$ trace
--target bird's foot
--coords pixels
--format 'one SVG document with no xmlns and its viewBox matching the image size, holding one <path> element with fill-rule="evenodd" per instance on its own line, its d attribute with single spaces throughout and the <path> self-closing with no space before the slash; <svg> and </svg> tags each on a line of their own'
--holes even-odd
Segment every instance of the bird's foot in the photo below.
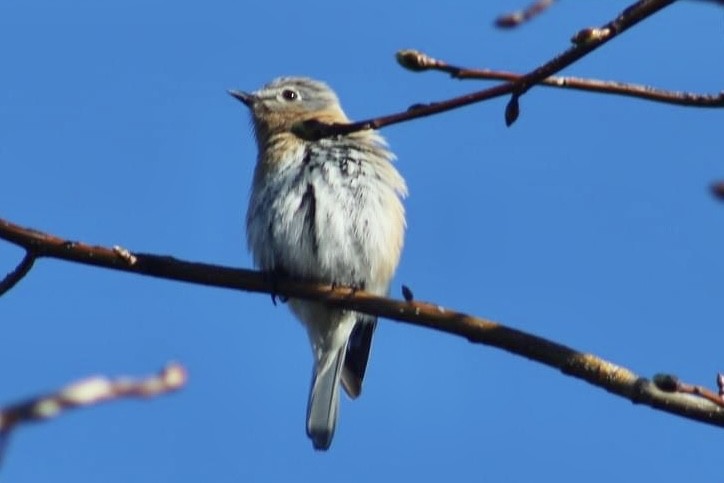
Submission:
<svg viewBox="0 0 724 483">
<path fill-rule="evenodd" d="M 277 285 L 279 280 L 287 277 L 286 271 L 279 269 L 272 269 L 264 272 L 272 288 L 271 293 L 271 298 L 273 305 L 277 306 L 277 299 L 282 303 L 286 303 L 288 300 L 288 296 L 277 294 Z"/>
</svg>

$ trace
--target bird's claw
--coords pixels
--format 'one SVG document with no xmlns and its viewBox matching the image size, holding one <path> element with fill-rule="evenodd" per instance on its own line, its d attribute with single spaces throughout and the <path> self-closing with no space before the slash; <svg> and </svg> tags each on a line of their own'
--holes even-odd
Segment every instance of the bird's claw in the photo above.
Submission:
<svg viewBox="0 0 724 483">
<path fill-rule="evenodd" d="M 286 303 L 288 300 L 288 296 L 277 294 L 277 288 L 278 278 L 286 276 L 283 272 L 277 269 L 278 270 L 272 270 L 265 272 L 271 286 L 271 290 L 270 294 L 273 305 L 276 306 L 277 304 L 277 299 L 282 303 Z"/>
</svg>

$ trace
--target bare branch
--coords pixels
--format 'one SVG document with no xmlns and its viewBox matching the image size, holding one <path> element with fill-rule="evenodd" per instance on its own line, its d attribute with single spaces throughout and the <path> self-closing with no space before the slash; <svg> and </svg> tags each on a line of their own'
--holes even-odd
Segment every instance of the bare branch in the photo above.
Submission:
<svg viewBox="0 0 724 483">
<path fill-rule="evenodd" d="M 652 382 L 624 368 L 591 354 L 578 351 L 561 344 L 499 324 L 490 320 L 449 310 L 436 304 L 414 301 L 402 301 L 376 296 L 354 288 L 275 278 L 274 280 L 261 272 L 179 260 L 172 257 L 127 252 L 122 258 L 116 249 L 65 241 L 58 237 L 18 226 L 0 219 L 0 238 L 28 249 L 35 250 L 39 257 L 48 257 L 161 278 L 219 287 L 321 301 L 328 304 L 463 337 L 471 341 L 499 348 L 549 366 L 639 404 L 644 404 L 663 411 L 724 428 L 724 409 L 699 396 L 663 391 Z M 413 292 L 408 288 L 408 296 Z"/>
<path fill-rule="evenodd" d="M 573 37 L 574 45 L 554 58 L 515 81 L 505 83 L 483 90 L 439 102 L 428 104 L 417 104 L 402 112 L 346 124 L 327 124 L 316 121 L 307 121 L 299 124 L 295 129 L 296 134 L 306 139 L 316 139 L 346 134 L 367 129 L 379 129 L 386 126 L 440 113 L 508 94 L 512 94 L 510 103 L 517 103 L 517 100 L 536 84 L 562 70 L 638 23 L 677 0 L 640 0 L 627 8 L 611 21 L 599 28 L 587 28 L 579 32 Z M 509 115 L 515 110 L 508 108 L 506 112 L 506 124 L 511 125 L 517 117 Z"/>
<path fill-rule="evenodd" d="M 663 90 L 645 85 L 576 77 L 552 76 L 542 80 L 539 84 L 549 87 L 619 95 L 638 98 L 670 104 L 693 107 L 718 108 L 724 107 L 724 91 L 717 94 L 701 94 L 689 92 Z M 524 75 L 511 72 L 486 69 L 478 69 L 455 66 L 416 50 L 408 49 L 397 53 L 398 62 L 405 68 L 417 72 L 432 70 L 446 73 L 457 79 L 496 80 L 519 81 Z"/>
<path fill-rule="evenodd" d="M 522 10 L 520 10 L 501 15 L 495 20 L 495 25 L 500 28 L 504 28 L 508 29 L 520 26 L 521 24 L 525 23 L 544 12 L 546 10 L 553 4 L 554 0 L 535 0 L 535 1 Z"/>
<path fill-rule="evenodd" d="M 168 365 L 158 374 L 137 380 L 126 378 L 110 379 L 100 376 L 91 377 L 71 384 L 53 393 L 23 401 L 0 409 L 0 462 L 5 447 L 12 431 L 20 424 L 48 420 L 70 410 L 125 398 L 149 398 L 175 391 L 184 386 L 187 379 L 186 371 L 181 365 L 174 363 Z"/>
<path fill-rule="evenodd" d="M 36 255 L 30 250 L 26 250 L 24 257 L 14 270 L 7 274 L 0 283 L 0 296 L 1 296 L 12 288 L 23 278 L 24 278 L 31 269 L 36 259 Z"/>
</svg>

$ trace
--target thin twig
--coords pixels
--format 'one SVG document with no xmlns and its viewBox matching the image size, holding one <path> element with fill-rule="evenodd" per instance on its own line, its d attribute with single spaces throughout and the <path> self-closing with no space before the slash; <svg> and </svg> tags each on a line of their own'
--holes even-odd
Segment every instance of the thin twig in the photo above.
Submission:
<svg viewBox="0 0 724 483">
<path fill-rule="evenodd" d="M 653 381 L 659 389 L 668 392 L 675 392 L 694 395 L 705 399 L 724 409 L 724 397 L 722 397 L 722 374 L 717 374 L 717 383 L 720 391 L 716 392 L 702 386 L 688 384 L 681 381 L 676 376 L 668 374 L 658 374 L 653 377 Z"/>
<path fill-rule="evenodd" d="M 506 112 L 506 124 L 511 125 L 517 119 L 516 110 L 518 99 L 536 84 L 567 67 L 633 26 L 677 0 L 640 0 L 627 8 L 613 20 L 599 28 L 589 28 L 579 31 L 573 38 L 574 45 L 564 52 L 515 81 L 505 83 L 483 90 L 446 100 L 429 104 L 416 104 L 406 111 L 346 124 L 327 124 L 312 120 L 300 123 L 294 131 L 303 138 L 312 139 L 342 135 L 362 130 L 375 129 L 440 113 L 508 94 L 512 94 Z"/>
<path fill-rule="evenodd" d="M 716 108 L 724 108 L 724 91 L 717 94 L 701 94 L 689 92 L 664 90 L 644 85 L 577 77 L 561 76 L 552 76 L 542 80 L 539 84 L 549 87 L 619 95 L 676 105 L 693 107 Z M 511 72 L 486 69 L 478 69 L 455 66 L 416 50 L 408 49 L 397 53 L 398 62 L 405 68 L 416 72 L 431 70 L 447 73 L 453 78 L 459 79 L 494 80 L 519 81 L 524 75 Z"/>
<path fill-rule="evenodd" d="M 390 319 L 463 337 L 471 341 L 499 348 L 549 366 L 639 404 L 644 404 L 660 410 L 724 428 L 724 409 L 698 397 L 663 391 L 650 381 L 624 368 L 591 354 L 578 351 L 561 344 L 499 324 L 490 320 L 452 311 L 438 305 L 413 300 L 407 301 L 390 299 L 373 295 L 358 289 L 276 278 L 272 281 L 270 277 L 261 272 L 179 260 L 172 257 L 132 253 L 136 263 L 130 264 L 119 256 L 114 249 L 67 241 L 61 238 L 0 220 L 0 238 L 28 249 L 37 250 L 38 255 L 144 275 L 211 286 L 321 301 L 327 304 Z"/>
<path fill-rule="evenodd" d="M 664 8 L 674 3 L 677 0 L 640 0 L 625 9 L 613 20 L 599 28 L 585 28 L 572 37 L 573 46 L 542 66 L 527 74 L 523 78 L 515 83 L 517 88 L 514 92 L 517 96 L 521 96 L 536 84 L 575 62 L 589 53 L 595 50 L 625 31 Z"/>
<path fill-rule="evenodd" d="M 71 384 L 55 392 L 10 405 L 0 409 L 0 462 L 5 447 L 12 431 L 20 424 L 48 420 L 70 410 L 125 398 L 149 398 L 175 391 L 184 386 L 187 379 L 186 370 L 176 362 L 168 365 L 156 375 L 137 380 L 126 378 L 110 379 L 99 376 L 88 378 Z"/>
<path fill-rule="evenodd" d="M 504 28 L 508 29 L 520 26 L 520 25 L 529 21 L 542 13 L 546 10 L 553 4 L 554 0 L 536 0 L 524 9 L 500 15 L 495 21 L 495 25 L 500 28 Z"/>
<path fill-rule="evenodd" d="M 26 250 L 24 257 L 14 270 L 7 274 L 0 283 L 0 296 L 1 296 L 12 288 L 23 278 L 24 278 L 31 269 L 36 259 L 36 256 L 32 250 Z"/>
</svg>

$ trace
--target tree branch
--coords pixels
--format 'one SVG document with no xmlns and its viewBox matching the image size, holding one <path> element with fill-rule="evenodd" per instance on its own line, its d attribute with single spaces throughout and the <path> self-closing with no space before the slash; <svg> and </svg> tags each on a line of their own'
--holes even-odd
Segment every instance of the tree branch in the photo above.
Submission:
<svg viewBox="0 0 724 483">
<path fill-rule="evenodd" d="M 327 124 L 312 120 L 303 122 L 295 127 L 295 133 L 306 139 L 317 139 L 347 134 L 358 131 L 370 129 L 379 129 L 383 127 L 455 109 L 508 94 L 512 94 L 505 113 L 506 124 L 510 126 L 517 119 L 519 112 L 518 104 L 519 98 L 535 85 L 572 64 L 625 31 L 667 6 L 671 5 L 677 0 L 640 0 L 628 7 L 613 20 L 599 28 L 587 28 L 580 31 L 573 37 L 573 46 L 544 64 L 514 81 L 508 82 L 483 90 L 446 100 L 429 104 L 417 104 L 410 107 L 406 111 L 346 124 Z"/>
<path fill-rule="evenodd" d="M 524 9 L 500 15 L 495 21 L 495 25 L 500 28 L 506 28 L 508 29 L 520 26 L 520 25 L 529 21 L 542 13 L 546 10 L 553 4 L 554 0 L 536 0 Z"/>
<path fill-rule="evenodd" d="M 724 107 L 724 91 L 717 94 L 701 94 L 689 92 L 664 90 L 644 85 L 575 77 L 552 76 L 542 80 L 539 84 L 544 86 L 626 96 L 664 103 L 691 107 L 718 108 Z M 432 70 L 447 73 L 454 79 L 498 80 L 517 81 L 523 78 L 523 74 L 487 69 L 478 69 L 455 66 L 429 56 L 422 52 L 411 49 L 407 49 L 397 52 L 397 58 L 400 65 L 412 71 L 418 72 Z"/>
<path fill-rule="evenodd" d="M 147 398 L 169 393 L 177 390 L 184 386 L 187 378 L 186 371 L 181 365 L 173 363 L 166 366 L 159 374 L 138 380 L 126 378 L 110 379 L 98 376 L 75 382 L 55 392 L 17 403 L 0 409 L 0 462 L 11 433 L 19 424 L 42 421 L 56 417 L 66 411 L 124 398 Z"/>
<path fill-rule="evenodd" d="M 31 250 L 27 250 L 22 260 L 15 269 L 7 274 L 0 283 L 0 297 L 15 286 L 31 269 L 36 259 L 36 255 Z"/>
<path fill-rule="evenodd" d="M 564 345 L 481 318 L 450 310 L 436 304 L 414 301 L 410 289 L 406 291 L 406 301 L 384 298 L 351 288 L 284 279 L 271 280 L 267 275 L 261 272 L 179 260 L 172 257 L 128 252 L 117 247 L 109 248 L 67 241 L 56 236 L 25 228 L 0 219 L 0 238 L 35 252 L 38 257 L 48 257 L 166 279 L 253 292 L 260 292 L 325 302 L 330 305 L 353 310 L 463 337 L 470 341 L 496 347 L 552 367 L 636 403 L 709 424 L 724 427 L 724 400 L 718 404 L 697 394 L 693 395 L 665 385 L 661 388 L 654 382 L 640 376 L 625 368 L 591 354 L 578 351 Z"/>
</svg>

